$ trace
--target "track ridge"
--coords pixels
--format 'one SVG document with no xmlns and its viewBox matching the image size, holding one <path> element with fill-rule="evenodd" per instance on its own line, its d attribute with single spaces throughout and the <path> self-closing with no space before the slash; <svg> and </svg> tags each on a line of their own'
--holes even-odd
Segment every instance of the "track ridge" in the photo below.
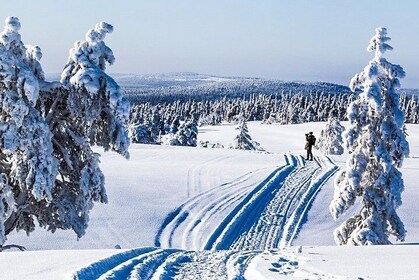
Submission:
<svg viewBox="0 0 419 280">
<path fill-rule="evenodd" d="M 297 165 L 297 158 L 292 155 L 284 155 L 287 164 L 284 166 L 279 168 L 275 171 L 252 191 L 222 222 L 209 239 L 204 249 L 213 249 L 224 250 L 232 248 L 233 243 L 242 235 L 249 231 L 251 227 L 256 221 L 258 216 L 262 213 L 266 206 L 272 198 L 277 188 L 280 188 L 284 180 L 294 170 Z M 247 248 L 238 248 L 242 250 Z"/>
<path fill-rule="evenodd" d="M 192 250 L 266 250 L 278 248 L 290 245 L 297 236 L 312 202 L 317 193 L 324 183 L 333 175 L 337 168 L 330 158 L 321 156 L 315 157 L 313 161 L 306 161 L 302 156 L 284 155 L 286 164 L 278 168 L 255 187 L 247 185 L 258 170 L 250 172 L 228 183 L 199 194 L 190 199 L 168 215 L 156 235 L 155 242 L 156 246 L 168 248 L 178 248 Z"/>
<path fill-rule="evenodd" d="M 180 244 L 184 249 L 140 248 L 119 253 L 86 266 L 73 274 L 72 279 L 128 279 L 132 280 L 143 279 L 244 279 L 245 272 L 255 257 L 260 257 L 263 251 L 290 246 L 296 237 L 317 194 L 326 181 L 339 169 L 329 157 L 321 156 L 310 162 L 305 161 L 302 156 L 284 155 L 286 164 L 278 168 L 257 185 L 252 180 L 257 174 L 265 176 L 262 170 L 254 170 L 228 183 L 201 193 L 190 199 L 166 217 L 155 238 L 156 245 L 172 246 Z M 295 269 L 297 262 L 279 258 L 283 263 L 276 266 Z M 195 251 L 183 250 L 188 247 L 192 247 Z M 220 220 L 220 212 L 224 215 Z M 219 224 L 213 225 L 217 220 Z M 290 272 L 284 270 L 284 274 Z"/>
<path fill-rule="evenodd" d="M 121 279 L 127 279 L 131 280 L 142 279 L 150 279 L 159 266 L 171 255 L 179 251 L 175 249 L 161 249 L 144 256 L 140 256 L 141 261 L 137 263 L 134 267 L 132 267 L 128 278 L 118 278 Z"/>
<path fill-rule="evenodd" d="M 74 273 L 72 279 L 77 280 L 84 280 L 97 279 L 122 263 L 127 261 L 137 256 L 142 254 L 146 254 L 152 251 L 156 250 L 156 248 L 137 248 L 139 249 L 134 249 L 119 253 L 93 263 L 81 269 Z"/>
<path fill-rule="evenodd" d="M 328 155 L 324 157 L 319 159 L 325 167 L 322 171 L 317 177 L 312 180 L 310 188 L 309 187 L 301 200 L 300 200 L 297 208 L 294 212 L 291 218 L 288 223 L 287 234 L 286 238 L 283 238 L 280 247 L 290 246 L 298 234 L 301 228 L 303 221 L 312 205 L 317 194 L 320 190 L 323 185 L 334 175 L 339 168 Z"/>
<path fill-rule="evenodd" d="M 142 249 L 137 249 L 117 254 L 94 263 L 74 273 L 72 279 L 94 279 L 105 280 L 118 279 L 141 280 L 150 279 L 154 280 L 167 279 L 236 279 L 244 279 L 244 274 L 250 262 L 257 255 L 261 253 L 257 251 L 236 251 L 230 250 L 208 251 L 191 251 L 171 249 L 146 248 Z"/>
<path fill-rule="evenodd" d="M 199 194 L 191 198 L 168 215 L 160 227 L 155 237 L 155 246 L 167 248 L 178 248 L 192 250 L 203 250 L 211 233 L 217 226 L 218 221 L 235 209 L 236 205 L 240 204 L 243 199 L 251 192 L 255 189 L 254 185 L 262 178 L 266 175 L 266 168 L 254 170 L 243 175 L 230 182 L 221 185 Z M 276 170 L 267 177 L 269 178 L 274 175 Z"/>
<path fill-rule="evenodd" d="M 256 193 L 254 199 L 250 199 L 246 205 L 240 210 L 235 212 L 235 216 L 231 218 L 229 222 L 216 237 L 214 242 L 208 245 L 206 249 L 260 250 L 268 250 L 282 247 L 290 245 L 297 235 L 303 223 L 303 218 L 306 214 L 318 191 L 321 187 L 334 173 L 338 167 L 327 157 L 316 157 L 314 161 L 308 162 L 302 157 L 290 156 L 294 163 L 288 167 L 286 171 L 272 181 L 269 187 L 265 186 L 265 191 L 260 193 Z"/>
</svg>

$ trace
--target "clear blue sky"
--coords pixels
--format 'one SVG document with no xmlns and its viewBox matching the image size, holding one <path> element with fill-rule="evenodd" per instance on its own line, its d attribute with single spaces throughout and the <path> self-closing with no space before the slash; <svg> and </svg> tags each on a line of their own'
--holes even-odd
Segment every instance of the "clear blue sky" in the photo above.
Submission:
<svg viewBox="0 0 419 280">
<path fill-rule="evenodd" d="M 287 1 L 273 0 L 249 0 L 233 1 L 225 0 L 189 1 L 157 0 L 148 1 L 122 0 L 117 1 L 107 0 L 40 0 L 34 1 L 12 0 L 1 4 L 0 19 L 11 15 L 19 17 L 22 25 L 21 33 L 24 43 L 40 45 L 44 54 L 42 64 L 46 73 L 61 72 L 67 58 L 69 49 L 74 41 L 83 39 L 86 31 L 102 20 L 114 25 L 114 32 L 108 36 L 107 43 L 113 50 L 116 57 L 116 64 L 109 68 L 109 72 L 134 73 L 176 72 L 185 71 L 221 75 L 266 77 L 286 80 L 329 81 L 347 85 L 354 74 L 362 70 L 373 55 L 365 50 L 376 26 L 387 26 L 394 50 L 386 55 L 389 60 L 404 67 L 408 77 L 401 81 L 403 87 L 419 87 L 419 1 L 355 0 L 291 0 Z"/>
</svg>

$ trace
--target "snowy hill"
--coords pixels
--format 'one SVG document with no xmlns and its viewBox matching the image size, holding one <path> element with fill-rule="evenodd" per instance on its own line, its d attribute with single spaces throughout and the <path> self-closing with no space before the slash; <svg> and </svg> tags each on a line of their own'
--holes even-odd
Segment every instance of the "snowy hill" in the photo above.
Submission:
<svg viewBox="0 0 419 280">
<path fill-rule="evenodd" d="M 128 73 L 113 73 L 112 76 L 118 83 L 122 87 L 141 94 L 152 93 L 173 92 L 184 91 L 193 93 L 199 90 L 203 91 L 212 88 L 227 91 L 231 87 L 248 87 L 257 92 L 272 93 L 265 90 L 273 91 L 276 90 L 306 91 L 316 92 L 316 91 L 328 93 L 349 93 L 350 91 L 347 86 L 324 82 L 285 81 L 265 79 L 254 77 L 227 77 L 189 72 L 175 72 L 173 73 L 148 74 Z M 415 95 L 419 95 L 419 89 L 400 89 L 400 94 Z M 48 73 L 46 76 L 47 80 L 60 80 L 60 73 Z"/>
<path fill-rule="evenodd" d="M 187 100 L 192 99 L 196 101 L 212 100 L 224 97 L 233 98 L 241 98 L 248 97 L 254 94 L 274 95 L 282 92 L 293 93 L 303 93 L 308 94 L 312 93 L 339 94 L 350 93 L 349 87 L 330 83 L 320 82 L 312 82 L 290 81 L 270 80 L 258 78 L 222 77 L 212 76 L 190 73 L 183 73 L 181 74 L 150 75 L 136 75 L 120 76 L 116 75 L 116 79 L 123 88 L 128 99 L 134 104 L 148 102 L 155 104 L 163 102 L 167 102 L 173 99 L 180 100 Z"/>
<path fill-rule="evenodd" d="M 116 73 L 111 75 L 124 90 L 126 95 L 133 104 L 139 101 L 156 103 L 161 101 L 157 96 L 177 97 L 201 99 L 204 95 L 207 98 L 217 98 L 221 96 L 240 97 L 261 93 L 266 94 L 272 94 L 279 93 L 283 91 L 296 93 L 300 92 L 309 93 L 314 93 L 316 92 L 329 94 L 346 93 L 351 93 L 348 87 L 331 83 L 323 82 L 287 81 L 265 79 L 252 77 L 225 77 L 187 72 L 182 72 L 178 73 L 144 74 L 126 74 Z M 46 75 L 49 80 L 59 80 L 61 75 L 52 73 Z"/>
<path fill-rule="evenodd" d="M 256 78 L 247 78 L 225 77 L 201 74 L 189 72 L 176 72 L 174 73 L 141 74 L 133 73 L 113 73 L 112 76 L 118 83 L 121 87 L 132 88 L 138 88 L 145 89 L 156 88 L 179 87 L 189 87 L 193 86 L 214 84 L 216 83 L 250 79 L 257 80 Z M 51 73 L 46 75 L 49 80 L 60 80 L 60 74 L 56 73 Z"/>
<path fill-rule="evenodd" d="M 222 82 L 228 82 L 236 80 L 245 79 L 247 78 L 222 77 L 202 74 L 187 72 L 181 72 L 177 73 L 172 73 L 150 74 L 126 74 L 116 73 L 112 75 L 122 87 L 133 88 L 156 88 L 179 87 L 190 87 L 202 85 L 209 85 Z"/>
<path fill-rule="evenodd" d="M 268 153 L 212 148 L 173 147 L 133 144 L 131 148 L 131 160 L 127 161 L 115 154 L 103 153 L 101 167 L 105 174 L 109 200 L 108 204 L 94 206 L 86 235 L 78 241 L 73 233 L 60 231 L 53 234 L 39 228 L 28 238 L 23 232 L 10 234 L 8 243 L 26 246 L 29 252 L 0 252 L 0 279 L 55 279 L 59 278 L 94 279 L 102 275 L 102 279 L 125 279 L 131 275 L 133 279 L 149 279 L 145 275 L 160 279 L 175 276 L 179 279 L 208 279 L 223 279 L 226 275 L 256 279 L 276 279 L 285 275 L 312 279 L 346 277 L 368 279 L 414 279 L 418 272 L 419 216 L 415 214 L 418 210 L 419 189 L 416 183 L 416 176 L 419 169 L 419 125 L 407 125 L 411 152 L 402 169 L 406 187 L 402 197 L 404 202 L 398 212 L 408 231 L 406 242 L 412 245 L 359 248 L 335 247 L 331 231 L 347 217 L 334 221 L 327 210 L 333 195 L 333 173 L 343 165 L 347 155 L 326 157 L 314 150 L 317 161 L 307 162 L 302 158 L 305 132 L 312 131 L 317 136 L 326 123 L 309 123 L 297 125 L 265 125 L 250 121 L 249 133 Z M 233 140 L 236 133 L 234 124 L 200 128 L 199 139 L 226 146 Z M 197 249 L 233 249 L 226 251 L 192 251 Z M 279 245 L 293 245 L 285 250 L 275 250 Z M 371 268 L 358 262 L 365 257 Z M 17 266 L 24 261 L 27 267 L 24 271 Z M 118 244 L 123 250 L 112 249 Z M 302 253 L 297 252 L 302 244 Z"/>
</svg>

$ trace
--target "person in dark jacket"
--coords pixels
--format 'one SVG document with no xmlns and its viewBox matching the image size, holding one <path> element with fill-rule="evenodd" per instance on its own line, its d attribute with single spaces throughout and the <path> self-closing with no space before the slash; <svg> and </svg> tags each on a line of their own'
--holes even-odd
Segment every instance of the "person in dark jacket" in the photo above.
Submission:
<svg viewBox="0 0 419 280">
<path fill-rule="evenodd" d="M 314 137 L 313 132 L 308 132 L 310 133 L 305 134 L 306 138 L 306 143 L 305 148 L 307 151 L 307 155 L 306 160 L 313 160 L 312 148 L 315 144 L 316 140 L 315 135 Z"/>
</svg>

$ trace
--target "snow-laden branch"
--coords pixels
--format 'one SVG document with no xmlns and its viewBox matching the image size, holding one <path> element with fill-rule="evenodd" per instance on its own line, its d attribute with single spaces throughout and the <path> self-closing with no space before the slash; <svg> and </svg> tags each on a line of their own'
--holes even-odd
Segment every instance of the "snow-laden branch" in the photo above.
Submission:
<svg viewBox="0 0 419 280">
<path fill-rule="evenodd" d="M 106 23 L 99 23 L 92 29 L 87 32 L 85 41 L 76 43 L 72 49 L 60 82 L 45 81 L 44 73 L 41 65 L 42 52 L 39 46 L 23 45 L 19 32 L 21 24 L 18 18 L 10 17 L 6 19 L 4 30 L 0 34 L 0 126 L 0 166 L 2 181 L 0 185 L 0 246 L 6 241 L 6 235 L 15 229 L 29 233 L 35 229 L 35 221 L 53 232 L 57 229 L 73 229 L 79 237 L 83 235 L 87 226 L 89 212 L 92 208 L 94 202 L 106 202 L 107 198 L 104 186 L 104 177 L 99 167 L 99 156 L 90 149 L 93 144 L 114 150 L 128 158 L 129 143 L 126 127 L 130 106 L 116 82 L 104 72 L 106 63 L 112 64 L 115 60 L 112 51 L 104 42 L 105 36 L 113 31 L 113 27 Z"/>
<path fill-rule="evenodd" d="M 376 29 L 376 33 L 369 43 L 368 50 L 375 52 L 375 56 L 364 69 L 364 71 L 355 75 L 350 84 L 352 90 L 359 88 L 363 91 L 349 107 L 348 116 L 350 123 L 346 136 L 348 150 L 350 155 L 346 165 L 346 170 L 340 173 L 335 182 L 335 194 L 330 206 L 330 212 L 335 219 L 342 214 L 354 204 L 357 197 L 361 197 L 362 211 L 345 222 L 335 230 L 335 239 L 337 244 L 361 245 L 380 244 L 389 244 L 389 235 L 393 235 L 399 240 L 404 240 L 406 232 L 402 223 L 396 212 L 396 208 L 401 205 L 401 193 L 404 188 L 401 172 L 396 169 L 401 167 L 403 160 L 409 153 L 409 148 L 404 131 L 404 115 L 400 108 L 399 96 L 395 90 L 399 85 L 399 78 L 406 76 L 402 66 L 392 64 L 382 57 L 385 51 L 393 49 L 387 42 L 391 39 L 387 35 L 387 29 L 382 27 Z"/>
</svg>

